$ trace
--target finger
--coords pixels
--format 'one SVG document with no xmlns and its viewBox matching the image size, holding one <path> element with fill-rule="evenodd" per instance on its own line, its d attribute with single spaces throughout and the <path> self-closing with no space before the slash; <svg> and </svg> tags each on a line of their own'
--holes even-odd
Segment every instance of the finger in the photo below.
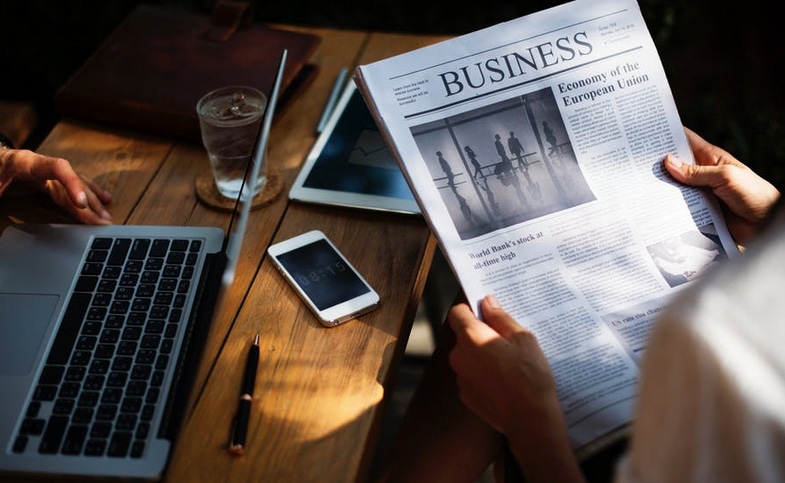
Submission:
<svg viewBox="0 0 785 483">
<path fill-rule="evenodd" d="M 684 128 L 692 151 L 695 159 L 696 164 L 704 166 L 710 166 L 733 165 L 741 167 L 746 166 L 725 150 L 708 142 L 695 132 L 688 129 Z"/>
<path fill-rule="evenodd" d="M 94 181 L 92 179 L 80 174 L 81 179 L 85 186 L 94 192 L 98 198 L 102 203 L 106 204 L 110 203 L 113 199 L 113 195 L 108 191 L 104 189 Z"/>
<path fill-rule="evenodd" d="M 62 184 L 54 180 L 48 180 L 45 184 L 45 190 L 56 204 L 70 214 L 80 222 L 90 224 L 109 224 L 111 220 L 102 214 L 102 206 L 95 195 L 90 192 L 91 196 L 86 195 L 88 201 L 86 207 L 81 207 L 74 204 L 69 195 Z M 92 200 L 93 207 L 90 206 L 91 202 L 89 200 L 92 196 Z"/>
<path fill-rule="evenodd" d="M 448 315 L 448 322 L 454 333 L 458 341 L 469 342 L 475 345 L 481 345 L 498 338 L 499 334 L 483 322 L 477 319 L 467 304 L 456 304 L 450 311 Z"/>
<path fill-rule="evenodd" d="M 29 172 L 25 175 L 33 180 L 38 180 L 42 181 L 51 180 L 59 182 L 65 189 L 65 191 L 73 204 L 81 208 L 87 207 L 87 197 L 81 177 L 75 172 L 68 161 L 62 158 L 57 158 L 36 154 L 36 159 L 30 158 L 28 162 L 33 163 L 28 166 Z"/>
<path fill-rule="evenodd" d="M 71 209 L 68 209 L 75 218 L 82 223 L 86 224 L 99 225 L 110 225 L 111 221 L 104 218 L 98 214 L 88 208 L 81 209 L 71 205 Z"/>
<path fill-rule="evenodd" d="M 112 223 L 112 218 L 111 214 L 107 211 L 98 194 L 91 189 L 86 190 L 87 202 L 87 206 L 86 210 L 90 211 L 97 216 L 103 221 L 101 222 Z"/>
<path fill-rule="evenodd" d="M 501 307 L 496 298 L 492 295 L 488 295 L 482 300 L 481 305 L 485 322 L 490 328 L 506 339 L 510 338 L 515 334 L 524 330 L 516 320 L 505 311 Z"/>
<path fill-rule="evenodd" d="M 59 181 L 64 187 L 69 197 L 76 206 L 80 208 L 88 208 L 88 197 L 82 179 L 73 169 L 69 162 L 62 158 L 57 158 L 54 163 L 53 175 L 55 180 Z"/>
<path fill-rule="evenodd" d="M 690 186 L 715 188 L 726 184 L 732 180 L 731 170 L 736 168 L 733 166 L 723 165 L 719 166 L 715 165 L 707 165 L 701 166 L 688 164 L 683 162 L 672 154 L 668 154 L 665 158 L 664 165 L 669 174 L 674 177 L 677 181 Z"/>
<path fill-rule="evenodd" d="M 700 164 L 713 164 L 715 161 L 714 157 L 710 155 L 710 144 L 699 135 L 693 131 L 685 127 L 684 130 L 689 144 L 697 163 Z"/>
</svg>

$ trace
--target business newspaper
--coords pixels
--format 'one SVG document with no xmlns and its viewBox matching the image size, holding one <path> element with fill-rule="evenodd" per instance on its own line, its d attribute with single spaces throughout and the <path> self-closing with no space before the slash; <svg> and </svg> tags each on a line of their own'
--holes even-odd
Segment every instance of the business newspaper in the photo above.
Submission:
<svg viewBox="0 0 785 483">
<path fill-rule="evenodd" d="M 579 0 L 356 69 L 355 79 L 403 171 L 426 218 L 476 313 L 484 295 L 493 293 L 508 312 L 536 334 L 553 369 L 572 444 L 576 450 L 629 422 L 637 389 L 638 367 L 652 323 L 671 298 L 720 260 L 738 253 L 712 196 L 677 184 L 661 166 L 667 152 L 691 163 L 693 158 L 656 48 L 635 0 Z"/>
</svg>

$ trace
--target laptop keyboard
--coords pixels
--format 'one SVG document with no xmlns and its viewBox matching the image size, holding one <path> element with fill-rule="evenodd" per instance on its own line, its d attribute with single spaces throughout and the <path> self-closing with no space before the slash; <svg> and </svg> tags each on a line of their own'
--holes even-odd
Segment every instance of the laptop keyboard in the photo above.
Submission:
<svg viewBox="0 0 785 483">
<path fill-rule="evenodd" d="M 143 455 L 148 441 L 154 436 L 151 425 L 156 408 L 163 402 L 162 388 L 168 368 L 174 367 L 176 357 L 172 352 L 183 317 L 184 308 L 193 284 L 196 266 L 203 245 L 201 239 L 93 238 L 65 314 L 15 441 L 14 453 L 36 452 L 44 454 L 81 455 L 97 457 L 138 458 Z"/>
</svg>

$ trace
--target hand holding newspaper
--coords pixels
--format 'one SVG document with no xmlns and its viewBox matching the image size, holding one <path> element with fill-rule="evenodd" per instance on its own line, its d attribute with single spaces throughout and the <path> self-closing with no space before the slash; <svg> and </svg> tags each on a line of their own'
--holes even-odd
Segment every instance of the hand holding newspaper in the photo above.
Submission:
<svg viewBox="0 0 785 483">
<path fill-rule="evenodd" d="M 635 0 L 579 0 L 356 69 L 355 80 L 474 310 L 484 295 L 493 293 L 508 312 L 537 335 L 554 373 L 573 448 L 583 451 L 629 423 L 637 386 L 639 361 L 652 323 L 671 298 L 716 262 L 737 252 L 714 199 L 695 189 L 677 185 L 662 168 L 662 160 L 668 152 L 688 161 L 693 159 L 656 49 Z"/>
</svg>

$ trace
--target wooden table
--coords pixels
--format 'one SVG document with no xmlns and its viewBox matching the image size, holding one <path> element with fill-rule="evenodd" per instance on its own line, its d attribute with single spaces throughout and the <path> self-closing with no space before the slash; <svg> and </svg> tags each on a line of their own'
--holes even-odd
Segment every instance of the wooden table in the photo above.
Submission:
<svg viewBox="0 0 785 483">
<path fill-rule="evenodd" d="M 311 60 L 320 67 L 316 78 L 275 118 L 269 149 L 270 164 L 280 168 L 286 181 L 283 194 L 271 204 L 252 212 L 247 243 L 243 248 L 234 287 L 216 315 L 202 360 L 181 434 L 176 445 L 166 479 L 173 482 L 222 481 L 308 482 L 363 481 L 367 476 L 396 366 L 401 359 L 436 244 L 422 217 L 289 203 L 286 194 L 315 139 L 314 129 L 340 68 L 350 67 L 435 42 L 441 37 L 284 27 L 319 34 L 323 40 Z M 110 208 L 116 223 L 227 226 L 229 215 L 206 208 L 195 196 L 194 179 L 209 170 L 206 152 L 198 146 L 66 119 L 57 124 L 38 151 L 68 158 L 78 170 L 95 179 L 116 196 Z M 336 328 L 322 328 L 264 255 L 269 244 L 311 229 L 322 229 L 380 293 L 383 305 L 373 312 Z M 255 333 L 259 332 L 261 353 L 246 453 L 244 457 L 231 457 L 226 450 L 246 353 Z M 56 222 L 68 220 L 40 195 L 21 193 L 0 197 L 0 228 L 19 221 Z"/>
</svg>

